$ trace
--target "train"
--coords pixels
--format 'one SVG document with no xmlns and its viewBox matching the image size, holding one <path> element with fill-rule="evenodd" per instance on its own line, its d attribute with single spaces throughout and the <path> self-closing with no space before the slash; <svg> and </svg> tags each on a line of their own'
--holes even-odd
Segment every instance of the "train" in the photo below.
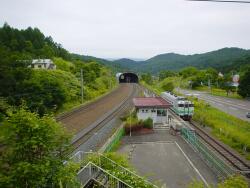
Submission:
<svg viewBox="0 0 250 188">
<path fill-rule="evenodd" d="M 167 101 L 172 104 L 172 110 L 183 119 L 188 121 L 191 120 L 194 113 L 194 104 L 186 98 L 182 96 L 178 96 L 170 92 L 166 91 L 161 93 L 161 97 Z"/>
</svg>

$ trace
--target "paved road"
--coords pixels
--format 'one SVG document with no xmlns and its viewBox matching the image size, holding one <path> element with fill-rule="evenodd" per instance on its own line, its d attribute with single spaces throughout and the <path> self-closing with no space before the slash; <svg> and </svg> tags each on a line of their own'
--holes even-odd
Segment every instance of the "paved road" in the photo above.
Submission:
<svg viewBox="0 0 250 188">
<path fill-rule="evenodd" d="M 250 118 L 247 118 L 246 115 L 247 112 L 250 112 L 250 101 L 244 100 L 235 99 L 224 97 L 210 95 L 210 94 L 206 92 L 190 90 L 186 90 L 180 89 L 179 92 L 186 95 L 192 95 L 207 102 L 211 105 L 227 113 L 246 121 L 249 121 L 250 123 Z"/>
</svg>

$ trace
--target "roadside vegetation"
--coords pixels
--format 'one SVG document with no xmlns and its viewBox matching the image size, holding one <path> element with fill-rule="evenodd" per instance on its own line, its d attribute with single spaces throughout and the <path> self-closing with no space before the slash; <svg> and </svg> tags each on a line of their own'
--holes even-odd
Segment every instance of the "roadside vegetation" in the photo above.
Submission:
<svg viewBox="0 0 250 188">
<path fill-rule="evenodd" d="M 223 181 L 216 186 L 212 186 L 211 184 L 208 188 L 216 188 L 214 187 L 221 188 L 247 188 L 249 187 L 247 182 L 245 178 L 243 176 L 239 175 L 235 175 L 228 178 Z M 189 188 L 207 188 L 203 183 L 203 182 L 198 181 L 194 180 L 186 187 Z"/>
<path fill-rule="evenodd" d="M 195 107 L 195 112 L 193 118 L 195 121 L 200 123 L 203 127 L 207 126 L 207 127 L 211 128 L 211 133 L 217 138 L 223 142 L 236 150 L 241 154 L 246 157 L 246 159 L 250 160 L 250 140 L 249 136 L 250 130 L 250 123 L 242 120 L 226 113 L 219 110 L 202 101 L 194 100 L 193 99 Z"/>
</svg>

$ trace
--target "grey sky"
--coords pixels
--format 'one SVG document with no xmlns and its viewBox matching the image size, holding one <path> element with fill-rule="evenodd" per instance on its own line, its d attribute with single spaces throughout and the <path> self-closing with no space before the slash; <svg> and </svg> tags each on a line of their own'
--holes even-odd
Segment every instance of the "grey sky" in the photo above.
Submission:
<svg viewBox="0 0 250 188">
<path fill-rule="evenodd" d="M 107 58 L 118 58 L 122 57 L 143 58 L 151 57 L 157 54 L 172 52 L 187 54 L 199 53 L 213 50 L 224 47 L 233 47 L 250 48 L 250 4 L 213 3 L 205 2 L 193 2 L 182 0 L 0 0 L 0 24 L 2 25 L 6 20 L 11 26 L 19 28 L 37 27 L 46 35 L 51 35 L 55 41 L 61 43 L 65 48 L 71 52 Z"/>
</svg>

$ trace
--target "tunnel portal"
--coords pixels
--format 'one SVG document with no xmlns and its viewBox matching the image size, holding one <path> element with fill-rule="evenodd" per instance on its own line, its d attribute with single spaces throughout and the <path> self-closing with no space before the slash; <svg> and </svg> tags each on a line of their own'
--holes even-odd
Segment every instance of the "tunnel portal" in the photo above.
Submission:
<svg viewBox="0 0 250 188">
<path fill-rule="evenodd" d="M 134 73 L 126 72 L 128 73 L 123 73 L 119 75 L 119 83 L 138 83 L 139 81 L 138 76 Z"/>
</svg>

